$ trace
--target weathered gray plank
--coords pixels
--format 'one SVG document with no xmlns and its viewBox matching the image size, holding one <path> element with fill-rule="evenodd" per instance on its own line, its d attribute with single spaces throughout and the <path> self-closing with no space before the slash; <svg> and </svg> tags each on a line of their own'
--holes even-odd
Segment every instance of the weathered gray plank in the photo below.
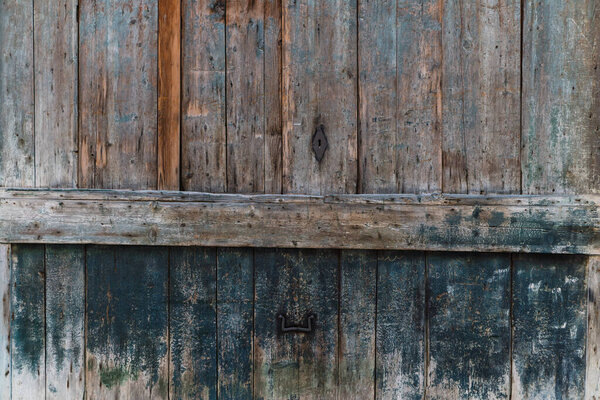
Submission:
<svg viewBox="0 0 600 400">
<path fill-rule="evenodd" d="M 262 196 L 161 193 L 157 192 L 135 193 L 124 191 L 36 191 L 4 190 L 0 193 L 0 242 L 29 242 L 225 246 L 252 247 L 345 248 L 365 249 L 502 251 L 600 254 L 600 220 L 597 196 L 542 196 L 538 197 L 510 196 L 504 197 L 464 196 L 358 195 L 336 196 Z M 38 216 L 31 221 L 31 214 Z"/>
<path fill-rule="evenodd" d="M 79 109 L 79 187 L 146 189 L 155 189 L 157 185 L 157 78 L 158 63 L 157 52 L 158 0 L 141 0 L 133 3 L 129 0 L 81 0 L 79 6 L 79 92 L 80 96 Z"/>
<path fill-rule="evenodd" d="M 524 1 L 523 48 L 523 75 L 522 136 L 523 146 L 522 157 L 523 193 L 596 193 L 600 191 L 600 136 L 598 132 L 600 124 L 600 74 L 598 67 L 600 60 L 600 14 L 597 1 L 592 0 L 575 1 L 549 0 L 541 2 Z"/>
<path fill-rule="evenodd" d="M 429 349 L 427 399 L 508 399 L 510 395 L 510 342 L 511 338 L 510 305 L 511 266 L 510 255 L 433 253 L 427 255 L 428 281 L 427 309 L 429 325 Z"/>
<path fill-rule="evenodd" d="M 226 160 L 225 53 L 225 0 L 184 0 L 182 8 L 182 133 L 181 141 L 182 190 L 198 190 L 216 192 L 225 192 L 227 187 Z"/>
<path fill-rule="evenodd" d="M 89 246 L 86 251 L 87 271 L 86 332 L 86 397 L 96 399 L 118 398 L 123 399 L 168 399 L 168 362 L 167 358 L 168 328 L 168 257 L 166 248 Z"/>
<path fill-rule="evenodd" d="M 78 146 L 77 129 L 78 53 L 77 0 L 62 0 L 56 1 L 34 0 L 35 89 L 35 178 L 37 187 L 77 187 Z"/>
<path fill-rule="evenodd" d="M 251 399 L 253 395 L 253 366 L 254 292 L 254 262 L 252 249 L 218 249 L 217 278 L 217 320 L 218 334 L 217 338 L 218 348 L 218 399 Z"/>
<path fill-rule="evenodd" d="M 0 324 L 0 398 L 7 399 L 11 398 L 11 381 L 12 377 L 11 368 L 10 334 L 11 328 L 11 245 L 0 245 L 0 295 L 2 299 L 2 318 Z"/>
<path fill-rule="evenodd" d="M 588 282 L 587 327 L 587 342 L 586 351 L 587 355 L 586 366 L 586 379 L 585 400 L 596 400 L 600 399 L 600 304 L 600 257 L 593 256 L 588 258 Z"/>
<path fill-rule="evenodd" d="M 356 3 L 343 0 L 320 1 L 313 0 L 283 0 L 282 92 L 283 114 L 283 193 L 308 193 L 315 194 L 338 193 L 355 193 L 357 188 L 357 51 Z M 321 162 L 317 162 L 312 151 L 311 140 L 315 131 L 322 123 L 328 140 L 328 148 Z"/>
<path fill-rule="evenodd" d="M 255 255 L 255 341 L 254 350 L 255 370 L 254 374 L 255 390 L 254 395 L 256 399 L 320 399 L 335 398 L 337 390 L 338 318 L 338 252 L 330 250 L 301 250 L 257 249 Z M 281 330 L 279 314 L 286 315 L 286 325 L 307 325 L 308 315 L 314 315 L 314 330 L 309 333 L 285 333 Z"/>
<path fill-rule="evenodd" d="M 1 0 L 0 5 L 0 35 L 2 42 L 0 49 L 0 103 L 2 107 L 0 114 L 0 186 L 31 187 L 35 186 L 35 163 L 34 118 L 33 27 L 33 1 Z"/>
<path fill-rule="evenodd" d="M 12 281 L 11 304 L 11 319 L 10 338 L 12 379 L 11 390 L 12 399 L 22 399 L 27 400 L 45 398 L 45 382 L 45 305 L 44 300 L 45 278 L 44 245 L 14 245 L 12 249 L 12 262 L 11 271 Z"/>
<path fill-rule="evenodd" d="M 459 2 L 444 2 L 443 18 L 443 138 L 444 192 L 465 193 L 518 193 L 520 189 L 520 60 L 521 33 L 520 28 L 521 0 L 488 0 L 480 1 L 470 0 Z"/>
<path fill-rule="evenodd" d="M 46 250 L 46 290 L 45 294 L 46 348 L 46 388 L 45 399 L 83 399 L 85 386 L 84 355 L 85 283 L 85 255 L 83 246 L 63 245 L 47 245 Z"/>
<path fill-rule="evenodd" d="M 543 255 L 516 255 L 514 259 L 513 286 L 513 341 L 512 398 L 527 399 L 580 399 L 584 397 L 585 361 L 586 346 L 585 342 L 586 328 L 586 280 L 587 258 L 579 256 Z"/>
<path fill-rule="evenodd" d="M 372 399 L 375 392 L 375 377 L 376 307 L 377 253 L 370 251 L 342 251 L 340 258 L 340 271 L 339 340 L 339 358 L 338 399 Z"/>
<path fill-rule="evenodd" d="M 378 258 L 377 293 L 377 329 L 376 400 L 395 399 L 423 400 L 425 389 L 425 354 L 426 349 L 425 322 L 425 253 L 405 252 L 380 252 Z"/>
</svg>

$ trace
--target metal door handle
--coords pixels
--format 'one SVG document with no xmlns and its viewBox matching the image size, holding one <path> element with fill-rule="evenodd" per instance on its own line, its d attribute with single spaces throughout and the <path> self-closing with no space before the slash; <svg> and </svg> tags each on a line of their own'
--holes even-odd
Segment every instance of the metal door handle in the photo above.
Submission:
<svg viewBox="0 0 600 400">
<path fill-rule="evenodd" d="M 280 313 L 277 317 L 281 320 L 281 332 L 286 333 L 294 332 L 301 333 L 308 333 L 312 331 L 313 327 L 313 323 L 315 316 L 311 314 L 307 318 L 307 327 L 301 326 L 286 326 L 286 316 Z"/>
</svg>

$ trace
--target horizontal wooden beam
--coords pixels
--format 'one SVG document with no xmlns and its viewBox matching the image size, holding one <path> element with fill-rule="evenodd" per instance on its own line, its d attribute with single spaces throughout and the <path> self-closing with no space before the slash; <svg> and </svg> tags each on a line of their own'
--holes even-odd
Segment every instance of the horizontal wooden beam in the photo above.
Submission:
<svg viewBox="0 0 600 400">
<path fill-rule="evenodd" d="M 0 194 L 0 243 L 82 243 L 139 245 L 335 248 L 461 251 L 522 252 L 588 254 L 600 254 L 600 195 L 572 196 L 377 195 L 348 195 L 326 196 L 213 194 L 184 192 L 92 190 L 43 190 L 1 189 Z"/>
</svg>

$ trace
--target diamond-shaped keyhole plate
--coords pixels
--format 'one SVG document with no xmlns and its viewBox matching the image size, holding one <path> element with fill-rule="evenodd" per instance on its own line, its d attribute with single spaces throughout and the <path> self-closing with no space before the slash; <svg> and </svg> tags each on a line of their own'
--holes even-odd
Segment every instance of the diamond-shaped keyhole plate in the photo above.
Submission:
<svg viewBox="0 0 600 400">
<path fill-rule="evenodd" d="M 312 141 L 312 148 L 314 152 L 316 160 L 319 162 L 323 159 L 326 149 L 327 151 L 328 143 L 327 138 L 324 131 L 324 126 L 320 125 L 316 130 L 313 136 Z"/>
</svg>

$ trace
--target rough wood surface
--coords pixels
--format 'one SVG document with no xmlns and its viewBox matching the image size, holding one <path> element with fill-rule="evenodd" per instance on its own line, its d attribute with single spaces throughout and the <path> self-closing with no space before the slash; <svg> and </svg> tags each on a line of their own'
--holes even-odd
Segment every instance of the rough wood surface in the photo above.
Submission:
<svg viewBox="0 0 600 400">
<path fill-rule="evenodd" d="M 425 388 L 426 329 L 425 312 L 426 301 L 425 294 L 425 253 L 409 252 L 403 253 L 386 251 L 379 253 L 378 260 L 377 293 L 377 325 L 376 372 L 376 400 L 392 400 L 396 399 L 419 400 L 423 399 Z"/>
<path fill-rule="evenodd" d="M 432 253 L 427 255 L 428 279 L 427 312 L 429 325 L 428 376 L 427 399 L 508 399 L 510 395 L 510 310 L 511 306 L 510 291 L 510 255 Z"/>
<path fill-rule="evenodd" d="M 587 258 L 577 256 L 546 255 L 515 255 L 514 260 L 513 283 L 513 322 L 512 399 L 581 399 L 584 395 L 585 380 L 586 328 L 586 280 Z"/>
<path fill-rule="evenodd" d="M 355 193 L 357 188 L 357 25 L 357 14 L 356 3 L 343 0 L 322 1 L 314 0 L 283 0 L 282 90 L 283 140 L 283 193 L 323 194 L 334 193 Z M 328 149 L 320 163 L 314 157 L 311 144 L 313 133 L 323 124 L 328 141 Z"/>
<path fill-rule="evenodd" d="M 77 124 L 78 94 L 78 47 L 77 0 L 61 0 L 55 1 L 35 0 L 34 5 L 35 93 L 35 175 L 37 187 L 77 187 L 78 149 Z"/>
<path fill-rule="evenodd" d="M 287 247 L 467 251 L 498 251 L 600 254 L 600 220 L 597 196 L 473 196 L 355 195 L 325 196 L 229 195 L 114 191 L 0 190 L 0 243 L 23 242 L 177 245 L 259 247 Z"/>
<path fill-rule="evenodd" d="M 83 246 L 63 245 L 47 245 L 46 251 L 45 309 L 46 358 L 46 392 L 45 399 L 83 399 L 85 386 L 84 355 L 85 285 L 85 255 Z"/>
<path fill-rule="evenodd" d="M 225 61 L 225 0 L 183 0 L 182 19 L 182 130 L 181 143 L 182 149 L 181 160 L 182 190 L 196 190 L 218 192 L 225 192 L 227 187 L 226 168 L 227 163 L 226 152 Z"/>
<path fill-rule="evenodd" d="M 2 318 L 0 324 L 0 398 L 7 399 L 11 399 L 11 382 L 12 378 L 11 367 L 10 335 L 11 327 L 11 245 L 0 245 L 0 295 L 2 299 Z"/>
<path fill-rule="evenodd" d="M 34 187 L 35 183 L 34 94 L 33 6 L 33 1 L 3 0 L 0 3 L 0 35 L 2 42 L 0 49 L 0 103 L 2 107 L 0 114 L 0 186 Z"/>
<path fill-rule="evenodd" d="M 217 348 L 216 271 L 217 261 L 215 248 L 172 248 L 170 254 L 170 399 L 194 399 L 217 400 Z"/>
<path fill-rule="evenodd" d="M 588 327 L 587 332 L 587 341 L 586 352 L 587 356 L 586 365 L 586 377 L 585 400 L 600 400 L 600 257 L 593 256 L 588 258 L 588 284 L 587 323 Z"/>
<path fill-rule="evenodd" d="M 159 10 L 158 31 L 158 81 L 158 189 L 165 190 L 180 190 L 180 133 L 181 111 L 181 0 L 159 0 L 158 4 Z"/>
<path fill-rule="evenodd" d="M 79 187 L 108 188 L 153 189 L 157 188 L 157 52 L 158 0 L 141 0 L 133 3 L 129 0 L 81 0 L 79 6 L 79 92 L 80 96 L 79 109 Z"/>
</svg>

